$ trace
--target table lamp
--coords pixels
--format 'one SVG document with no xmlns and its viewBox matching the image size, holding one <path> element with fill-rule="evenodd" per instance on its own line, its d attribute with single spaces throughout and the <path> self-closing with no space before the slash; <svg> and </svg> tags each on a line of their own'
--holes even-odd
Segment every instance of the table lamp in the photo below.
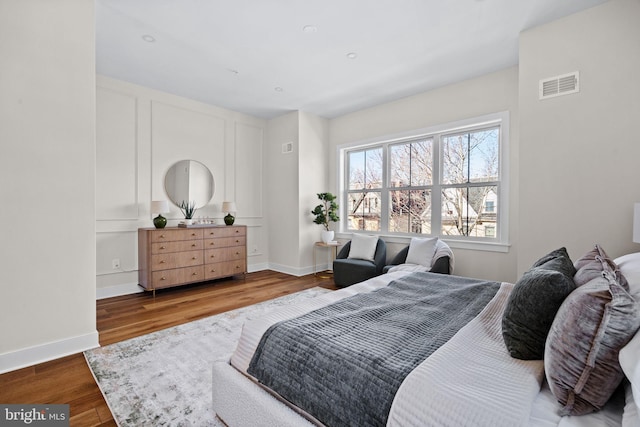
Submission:
<svg viewBox="0 0 640 427">
<path fill-rule="evenodd" d="M 169 206 L 168 201 L 164 200 L 160 201 L 151 201 L 151 214 L 156 213 L 159 215 L 153 219 L 154 226 L 159 229 L 161 229 L 165 227 L 167 223 L 167 219 L 160 214 L 169 212 Z"/>
<path fill-rule="evenodd" d="M 224 221 L 226 225 L 233 225 L 235 218 L 231 213 L 236 213 L 236 207 L 235 202 L 231 201 L 225 201 L 222 205 L 222 212 L 228 214 L 224 217 Z"/>
</svg>

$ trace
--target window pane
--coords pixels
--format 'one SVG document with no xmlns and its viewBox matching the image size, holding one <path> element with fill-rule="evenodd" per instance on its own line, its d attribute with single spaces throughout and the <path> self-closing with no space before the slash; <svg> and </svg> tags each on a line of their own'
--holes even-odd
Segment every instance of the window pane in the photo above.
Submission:
<svg viewBox="0 0 640 427">
<path fill-rule="evenodd" d="M 349 165 L 349 190 L 358 190 L 376 188 L 382 188 L 382 147 L 367 150 L 348 153 Z"/>
<path fill-rule="evenodd" d="M 498 173 L 499 165 L 499 132 L 498 128 L 489 129 L 462 134 L 446 136 L 442 138 L 443 184 L 456 184 L 472 182 L 495 181 L 499 179 Z"/>
<path fill-rule="evenodd" d="M 498 154 L 499 150 L 498 133 L 498 128 L 471 133 L 470 158 L 470 164 L 469 179 L 472 182 L 489 181 L 498 181 Z"/>
<path fill-rule="evenodd" d="M 426 186 L 432 184 L 432 139 L 417 141 L 407 143 L 397 144 L 390 146 L 390 187 Z"/>
<path fill-rule="evenodd" d="M 358 192 L 348 193 L 349 201 L 348 230 L 362 230 L 379 231 L 381 219 L 381 192 Z"/>
<path fill-rule="evenodd" d="M 364 188 L 364 181 L 365 183 L 364 174 L 364 151 L 360 151 L 358 152 L 352 152 L 348 153 L 349 175 L 349 181 L 348 190 L 359 190 Z"/>
<path fill-rule="evenodd" d="M 390 192 L 389 232 L 395 232 L 425 234 L 431 234 L 431 190 L 395 190 Z"/>
<path fill-rule="evenodd" d="M 451 235 L 496 238 L 497 234 L 497 225 L 498 191 L 497 186 L 485 186 L 481 187 L 449 188 L 443 190 L 442 197 L 442 234 Z"/>
</svg>

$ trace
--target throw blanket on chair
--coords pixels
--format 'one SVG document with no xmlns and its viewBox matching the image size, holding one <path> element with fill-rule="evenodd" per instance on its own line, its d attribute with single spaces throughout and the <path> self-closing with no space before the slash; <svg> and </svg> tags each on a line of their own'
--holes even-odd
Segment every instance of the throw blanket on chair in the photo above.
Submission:
<svg viewBox="0 0 640 427">
<path fill-rule="evenodd" d="M 275 324 L 265 332 L 247 371 L 260 382 L 326 425 L 385 425 L 395 394 L 406 376 L 432 353 L 449 340 L 460 329 L 478 315 L 500 288 L 500 283 L 428 273 L 415 273 L 392 282 L 389 286 L 369 293 L 356 295 L 296 318 Z"/>
</svg>

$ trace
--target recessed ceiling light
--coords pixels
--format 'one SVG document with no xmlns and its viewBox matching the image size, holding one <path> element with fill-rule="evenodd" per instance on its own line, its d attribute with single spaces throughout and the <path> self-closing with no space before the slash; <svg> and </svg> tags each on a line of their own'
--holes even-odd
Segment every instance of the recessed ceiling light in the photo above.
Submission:
<svg viewBox="0 0 640 427">
<path fill-rule="evenodd" d="M 155 37 L 154 37 L 151 35 L 146 34 L 142 36 L 142 39 L 147 42 L 152 43 L 156 41 Z"/>
<path fill-rule="evenodd" d="M 307 25 L 303 27 L 303 31 L 306 33 L 314 33 L 318 31 L 318 29 L 316 26 L 312 25 Z"/>
<path fill-rule="evenodd" d="M 275 87 L 275 89 L 274 90 L 278 92 L 282 92 L 285 90 L 281 87 Z"/>
<path fill-rule="evenodd" d="M 356 59 L 358 55 L 357 54 L 356 52 L 351 52 L 347 54 L 347 58 L 352 59 Z"/>
</svg>

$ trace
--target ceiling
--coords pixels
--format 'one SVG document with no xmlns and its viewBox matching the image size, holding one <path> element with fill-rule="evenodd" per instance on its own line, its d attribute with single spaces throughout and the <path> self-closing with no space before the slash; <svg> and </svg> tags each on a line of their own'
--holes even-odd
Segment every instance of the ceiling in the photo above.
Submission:
<svg viewBox="0 0 640 427">
<path fill-rule="evenodd" d="M 605 2 L 605 0 L 248 0 L 96 0 L 96 68 L 100 74 L 262 118 L 270 118 L 296 110 L 330 118 L 515 65 L 518 61 L 518 36 L 521 31 Z"/>
</svg>

